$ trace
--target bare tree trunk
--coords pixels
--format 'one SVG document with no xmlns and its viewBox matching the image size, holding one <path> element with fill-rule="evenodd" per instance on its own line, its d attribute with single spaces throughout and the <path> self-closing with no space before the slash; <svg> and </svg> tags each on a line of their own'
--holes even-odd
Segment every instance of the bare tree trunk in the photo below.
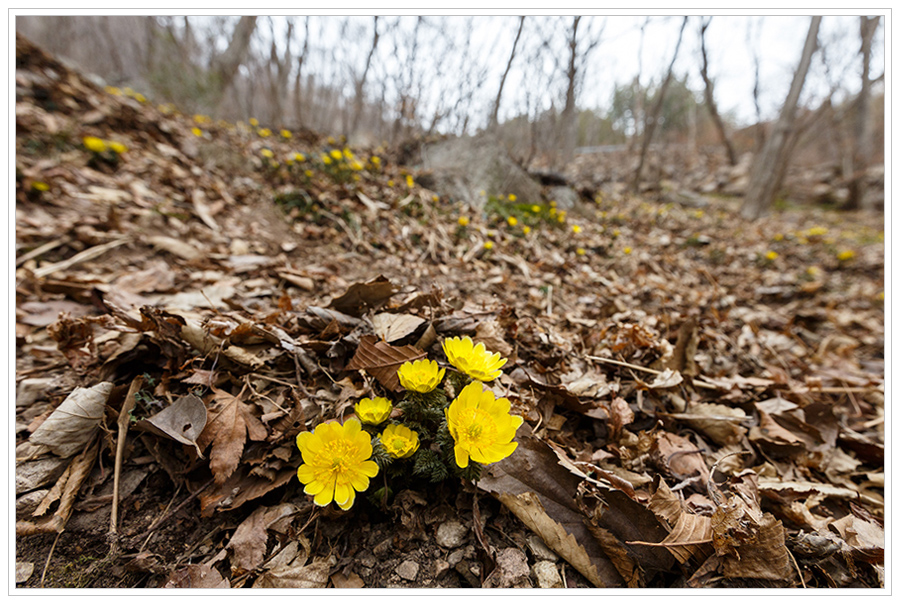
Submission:
<svg viewBox="0 0 900 604">
<path fill-rule="evenodd" d="M 569 52 L 569 59 L 566 73 L 567 81 L 565 104 L 561 115 L 563 143 L 562 150 L 564 160 L 570 159 L 574 153 L 576 130 L 575 93 L 577 70 L 576 60 L 577 56 L 577 32 L 581 17 L 575 16 L 572 23 L 570 38 L 568 42 Z"/>
<path fill-rule="evenodd" d="M 637 192 L 638 190 L 640 179 L 646 159 L 648 149 L 656 127 L 665 97 L 666 92 L 672 79 L 674 64 L 677 58 L 683 36 L 683 32 L 688 21 L 688 17 L 684 17 L 680 30 L 674 53 L 668 69 L 667 74 L 660 88 L 657 101 L 652 110 L 645 123 L 646 124 L 638 166 L 633 177 L 632 186 L 633 191 Z"/>
<path fill-rule="evenodd" d="M 219 89 L 222 93 L 229 87 L 241 64 L 245 59 L 249 46 L 250 40 L 255 29 L 257 16 L 242 16 L 234 30 L 229 44 L 226 50 L 212 60 L 211 66 L 219 80 Z"/>
<path fill-rule="evenodd" d="M 749 219 L 757 219 L 768 209 L 781 185 L 788 160 L 786 149 L 790 133 L 794 126 L 794 120 L 799 99 L 812 58 L 817 46 L 817 35 L 822 16 L 813 16 L 799 64 L 794 76 L 787 98 L 771 133 L 760 152 L 755 156 L 751 169 L 748 191 L 741 209 L 742 215 Z"/>
<path fill-rule="evenodd" d="M 298 65 L 293 87 L 293 103 L 295 121 L 298 127 L 302 127 L 305 125 L 303 119 L 302 92 L 302 72 L 304 61 L 308 53 L 309 41 L 309 16 L 306 16 L 304 23 L 304 44 L 298 59 Z"/>
<path fill-rule="evenodd" d="M 705 85 L 704 94 L 706 104 L 726 151 L 729 163 L 734 167 L 737 163 L 737 158 L 734 149 L 726 131 L 724 123 L 719 113 L 714 99 L 713 88 L 713 84 L 708 75 L 708 59 L 705 44 L 705 32 L 709 25 L 712 17 L 708 17 L 701 25 L 701 48 L 702 62 L 701 75 Z"/>
<path fill-rule="evenodd" d="M 869 77 L 872 41 L 881 17 L 860 16 L 860 28 L 861 44 L 860 51 L 863 61 L 862 81 L 861 90 L 856 100 L 856 109 L 854 129 L 852 159 L 852 179 L 849 184 L 850 197 L 847 203 L 847 209 L 858 209 L 863 207 L 866 190 L 866 171 L 869 166 L 871 151 L 871 130 L 869 116 L 869 108 L 871 93 L 871 82 Z"/>
<path fill-rule="evenodd" d="M 511 68 L 516 52 L 517 47 L 523 28 L 525 20 L 525 16 L 520 16 L 519 25 L 511 52 L 508 60 L 507 65 L 502 77 L 494 104 L 489 125 L 489 129 L 495 128 L 498 124 L 498 117 L 502 94 L 506 79 Z"/>
<path fill-rule="evenodd" d="M 374 16 L 373 27 L 374 32 L 372 44 L 368 54 L 363 72 L 356 84 L 356 96 L 354 104 L 354 113 L 349 134 L 355 133 L 358 127 L 363 107 L 364 95 L 364 89 L 367 77 L 376 48 L 379 40 L 378 23 L 378 16 Z"/>
</svg>

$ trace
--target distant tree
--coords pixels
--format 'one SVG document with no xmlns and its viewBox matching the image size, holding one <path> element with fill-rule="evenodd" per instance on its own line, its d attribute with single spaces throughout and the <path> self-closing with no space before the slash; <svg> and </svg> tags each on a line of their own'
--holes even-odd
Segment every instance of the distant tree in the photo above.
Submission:
<svg viewBox="0 0 900 604">
<path fill-rule="evenodd" d="M 704 91 L 704 95 L 706 106 L 712 118 L 718 132 L 723 145 L 725 148 L 729 163 L 734 167 L 737 163 L 737 159 L 735 151 L 728 135 L 726 131 L 724 123 L 719 113 L 714 97 L 713 83 L 710 78 L 708 72 L 708 60 L 705 42 L 705 33 L 713 17 L 709 17 L 701 22 L 701 26 L 700 33 L 702 64 L 700 72 L 705 85 Z"/>
<path fill-rule="evenodd" d="M 517 31 L 506 67 L 501 79 L 496 97 L 493 106 L 489 123 L 489 128 L 495 128 L 498 123 L 498 116 L 503 90 L 506 80 L 513 63 L 516 54 L 516 50 L 522 33 L 525 22 L 525 16 L 520 16 Z"/>
<path fill-rule="evenodd" d="M 879 16 L 874 17 L 860 16 L 860 36 L 861 40 L 860 51 L 862 58 L 861 90 L 856 100 L 856 109 L 853 133 L 852 168 L 853 166 L 852 178 L 849 184 L 849 198 L 846 206 L 851 209 L 857 209 L 862 208 L 865 201 L 866 183 L 866 171 L 869 165 L 872 149 L 872 140 L 870 113 L 871 90 L 870 69 L 872 42 L 880 20 Z"/>
<path fill-rule="evenodd" d="M 659 91 L 657 100 L 645 123 L 645 130 L 643 135 L 641 151 L 637 167 L 634 173 L 631 186 L 634 191 L 638 190 L 640 180 L 649 147 L 658 123 L 658 119 L 662 109 L 665 98 L 666 92 L 672 79 L 674 64 L 677 58 L 683 36 L 683 32 L 688 21 L 688 17 L 684 17 L 679 33 L 672 59 Z"/>
<path fill-rule="evenodd" d="M 778 119 L 760 151 L 755 155 L 750 174 L 750 180 L 747 193 L 741 209 L 742 216 L 755 220 L 767 211 L 781 186 L 789 159 L 787 152 L 795 119 L 799 99 L 813 55 L 817 47 L 817 36 L 822 16 L 814 16 L 811 21 L 799 64 L 793 78 L 789 92 Z"/>
</svg>

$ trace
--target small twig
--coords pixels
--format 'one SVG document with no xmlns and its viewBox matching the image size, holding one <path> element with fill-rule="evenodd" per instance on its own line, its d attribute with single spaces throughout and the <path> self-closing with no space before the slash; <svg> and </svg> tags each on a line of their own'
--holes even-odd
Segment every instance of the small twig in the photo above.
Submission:
<svg viewBox="0 0 900 604">
<path fill-rule="evenodd" d="M 117 247 L 129 242 L 131 239 L 129 235 L 115 240 L 89 248 L 65 260 L 49 265 L 37 268 L 33 272 L 36 278 L 42 278 L 60 270 L 64 270 L 82 262 L 95 258 Z"/>
<path fill-rule="evenodd" d="M 799 566 L 794 556 L 789 548 L 785 548 L 787 551 L 792 561 L 800 579 L 803 588 L 807 588 L 806 584 L 801 571 L 800 572 Z"/>
<path fill-rule="evenodd" d="M 661 375 L 663 372 L 625 362 L 607 358 L 586 355 L 585 358 L 596 361 L 617 365 L 655 375 Z M 698 379 L 693 379 L 692 382 L 695 386 L 711 389 L 719 389 L 719 387 L 717 386 Z"/>
<path fill-rule="evenodd" d="M 64 237 L 52 241 L 40 246 L 25 254 L 17 258 L 15 264 L 17 268 L 29 260 L 36 258 L 51 250 L 69 242 L 69 239 Z"/>
<path fill-rule="evenodd" d="M 712 538 L 692 541 L 665 543 L 656 543 L 641 541 L 627 541 L 626 544 L 631 545 L 638 545 L 656 547 L 672 547 L 685 546 L 700 545 L 712 543 Z"/>
<path fill-rule="evenodd" d="M 136 403 L 135 396 L 142 386 L 144 377 L 138 376 L 133 379 L 118 417 L 118 430 L 117 445 L 114 469 L 114 484 L 109 534 L 110 540 L 110 553 L 112 554 L 116 551 L 118 544 L 117 533 L 118 511 L 120 479 L 129 424 L 129 416 Z"/>
<path fill-rule="evenodd" d="M 40 587 L 43 588 L 44 586 L 45 578 L 49 565 L 52 556 L 55 548 L 62 534 L 61 530 L 57 535 L 49 551 L 41 577 Z"/>
<path fill-rule="evenodd" d="M 546 316 L 552 316 L 552 306 L 553 286 L 548 284 L 547 293 L 547 299 Z"/>
</svg>

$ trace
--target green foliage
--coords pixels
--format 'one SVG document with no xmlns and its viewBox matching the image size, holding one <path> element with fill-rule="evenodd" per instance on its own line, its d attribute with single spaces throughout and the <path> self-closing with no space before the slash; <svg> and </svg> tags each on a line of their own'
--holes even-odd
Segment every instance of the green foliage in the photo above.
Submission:
<svg viewBox="0 0 900 604">
<path fill-rule="evenodd" d="M 427 478 L 430 482 L 439 482 L 446 479 L 450 475 L 449 470 L 440 453 L 427 449 L 420 448 L 413 457 L 413 474 Z"/>
</svg>

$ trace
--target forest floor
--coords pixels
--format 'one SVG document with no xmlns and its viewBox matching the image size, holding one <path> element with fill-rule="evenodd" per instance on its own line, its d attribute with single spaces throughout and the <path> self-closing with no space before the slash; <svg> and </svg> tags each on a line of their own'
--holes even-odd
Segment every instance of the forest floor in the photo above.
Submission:
<svg viewBox="0 0 900 604">
<path fill-rule="evenodd" d="M 130 90 L 100 89 L 25 42 L 17 39 L 16 104 L 16 580 L 19 587 L 884 587 L 884 216 L 797 207 L 748 223 L 737 214 L 738 200 L 722 198 L 702 210 L 605 192 L 570 208 L 488 192 L 481 212 L 420 186 L 416 167 L 396 165 L 389 150 L 352 149 L 309 132 L 290 135 L 183 115 L 171 106 L 156 106 Z M 297 433 L 350 415 L 360 397 L 397 395 L 384 369 L 414 349 L 446 365 L 442 339 L 470 335 L 509 360 L 490 388 L 524 418 L 514 454 L 486 468 L 477 483 L 453 478 L 434 484 L 412 475 L 395 477 L 387 502 L 361 495 L 349 511 L 314 506 L 297 479 Z"/>
</svg>

